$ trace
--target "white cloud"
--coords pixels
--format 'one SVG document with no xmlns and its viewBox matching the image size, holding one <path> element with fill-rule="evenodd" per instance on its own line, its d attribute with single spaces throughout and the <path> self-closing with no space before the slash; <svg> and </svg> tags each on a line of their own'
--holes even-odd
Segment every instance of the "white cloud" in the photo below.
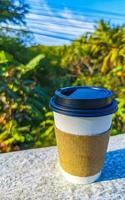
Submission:
<svg viewBox="0 0 125 200">
<path fill-rule="evenodd" d="M 39 7 L 39 13 L 35 10 L 35 6 L 34 9 L 30 12 L 32 13 L 27 14 L 27 24 L 30 30 L 41 33 L 41 36 L 36 34 L 35 37 L 39 43 L 41 43 L 46 44 L 47 40 L 47 36 L 49 38 L 50 44 L 54 42 L 51 41 L 56 41 L 55 44 L 63 44 L 64 42 L 64 40 L 68 42 L 78 37 L 84 33 L 87 32 L 91 32 L 94 30 L 94 26 L 95 24 L 90 22 L 86 22 L 86 18 L 80 13 L 76 15 L 75 12 L 72 11 L 67 8 L 61 9 L 52 9 L 47 5 L 45 1 L 40 2 L 42 6 L 41 10 Z M 57 36 L 57 41 L 56 39 Z M 38 40 L 39 38 L 39 42 Z"/>
</svg>

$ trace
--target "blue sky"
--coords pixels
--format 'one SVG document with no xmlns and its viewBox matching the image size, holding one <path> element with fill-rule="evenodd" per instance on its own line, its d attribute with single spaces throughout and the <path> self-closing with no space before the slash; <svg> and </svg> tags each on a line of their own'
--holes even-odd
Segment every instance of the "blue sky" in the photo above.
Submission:
<svg viewBox="0 0 125 200">
<path fill-rule="evenodd" d="M 118 25 L 125 23 L 125 0 L 104 0 L 106 1 L 100 0 L 60 0 L 25 0 L 30 6 L 30 11 L 27 17 L 27 25 L 28 29 L 34 32 L 34 36 L 36 44 L 55 45 L 69 44 L 73 40 L 81 35 L 86 32 L 92 32 L 97 21 L 102 18 L 106 21 L 110 21 L 112 25 L 113 24 Z"/>
</svg>

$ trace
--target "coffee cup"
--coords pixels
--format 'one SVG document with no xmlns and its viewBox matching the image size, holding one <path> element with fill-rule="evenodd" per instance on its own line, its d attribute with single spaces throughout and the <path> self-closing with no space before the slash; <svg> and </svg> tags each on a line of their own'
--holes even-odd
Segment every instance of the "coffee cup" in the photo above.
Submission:
<svg viewBox="0 0 125 200">
<path fill-rule="evenodd" d="M 70 182 L 78 184 L 88 184 L 93 182 L 97 180 L 101 174 L 101 173 L 108 144 L 111 127 L 112 121 L 112 114 L 117 111 L 117 103 L 113 96 L 113 92 L 104 88 L 94 87 L 90 87 L 76 86 L 74 87 L 69 87 L 63 88 L 56 90 L 54 95 L 50 101 L 50 106 L 53 111 L 54 115 L 55 127 L 55 132 L 57 143 L 59 159 L 59 166 L 62 173 L 65 178 Z"/>
</svg>

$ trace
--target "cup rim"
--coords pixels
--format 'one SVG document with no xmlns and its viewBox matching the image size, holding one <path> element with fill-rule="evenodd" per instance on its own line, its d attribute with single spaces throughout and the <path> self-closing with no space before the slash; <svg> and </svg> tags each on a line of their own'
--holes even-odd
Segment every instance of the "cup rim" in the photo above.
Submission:
<svg viewBox="0 0 125 200">
<path fill-rule="evenodd" d="M 61 114 L 70 116 L 83 117 L 96 117 L 108 115 L 115 113 L 118 109 L 117 102 L 114 98 L 113 102 L 110 105 L 102 108 L 94 109 L 73 109 L 66 107 L 60 106 L 60 105 L 55 103 L 55 101 L 54 97 L 55 96 L 51 97 L 49 105 L 52 110 L 53 111 Z"/>
</svg>

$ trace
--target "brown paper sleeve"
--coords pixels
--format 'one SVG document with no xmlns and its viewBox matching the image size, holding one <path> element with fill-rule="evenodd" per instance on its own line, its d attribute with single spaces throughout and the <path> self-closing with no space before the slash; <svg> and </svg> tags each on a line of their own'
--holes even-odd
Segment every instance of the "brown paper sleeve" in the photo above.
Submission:
<svg viewBox="0 0 125 200">
<path fill-rule="evenodd" d="M 62 131 L 55 127 L 55 131 L 57 142 L 59 157 L 60 164 L 61 166 L 64 170 L 72 175 L 82 177 L 91 176 L 97 174 L 101 169 L 103 165 L 105 153 L 107 149 L 109 138 L 109 134 L 110 130 L 104 133 L 92 136 L 87 136 L 75 135 L 68 133 L 66 133 Z"/>
</svg>

